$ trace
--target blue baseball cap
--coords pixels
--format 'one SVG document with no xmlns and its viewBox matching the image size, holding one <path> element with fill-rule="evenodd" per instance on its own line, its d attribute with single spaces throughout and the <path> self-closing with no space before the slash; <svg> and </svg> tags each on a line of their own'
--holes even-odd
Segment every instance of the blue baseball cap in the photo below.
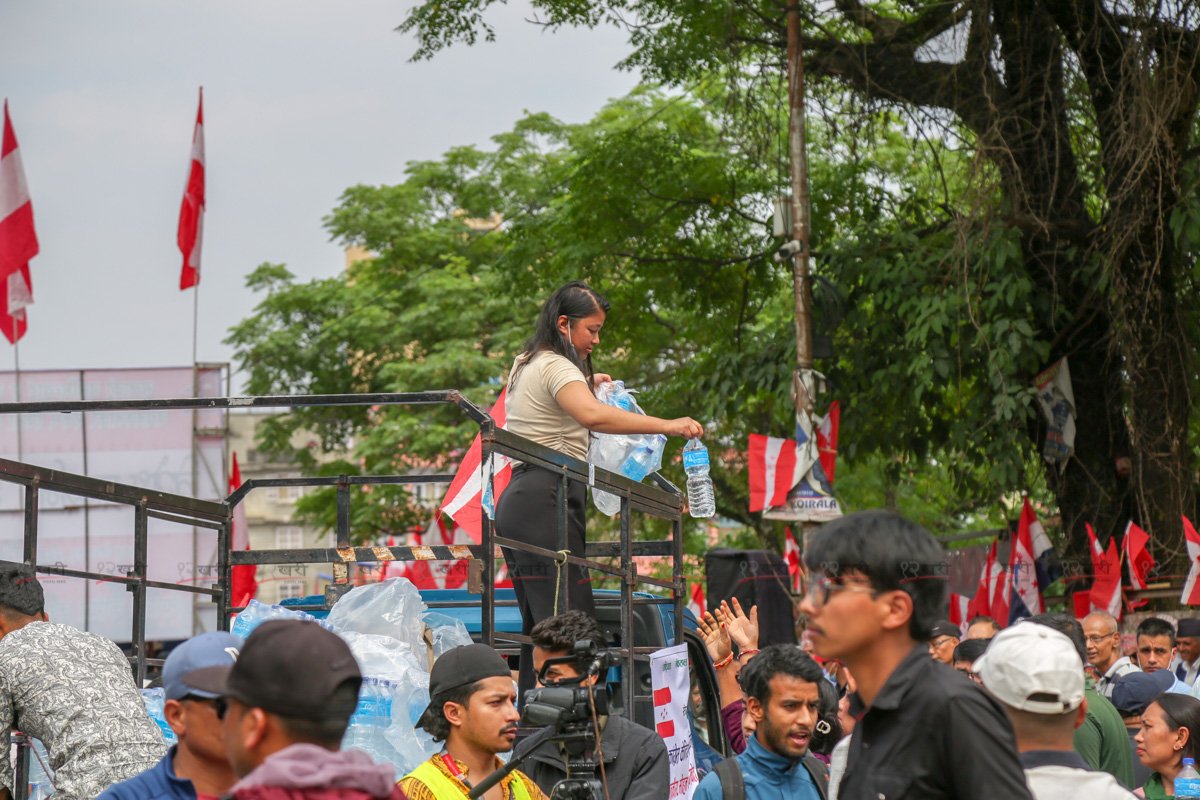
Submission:
<svg viewBox="0 0 1200 800">
<path fill-rule="evenodd" d="M 1167 691 L 1175 683 L 1175 675 L 1168 669 L 1161 669 L 1151 673 L 1139 671 L 1131 672 L 1121 676 L 1112 682 L 1111 702 L 1123 716 L 1139 716 L 1157 696 Z"/>
<path fill-rule="evenodd" d="M 184 642 L 172 650 L 164 663 L 162 675 L 165 700 L 179 700 L 188 695 L 194 695 L 207 698 L 217 698 L 217 694 L 194 687 L 188 683 L 189 674 L 197 670 L 212 667 L 232 667 L 243 645 L 243 639 L 226 632 L 218 631 L 198 635 Z"/>
</svg>

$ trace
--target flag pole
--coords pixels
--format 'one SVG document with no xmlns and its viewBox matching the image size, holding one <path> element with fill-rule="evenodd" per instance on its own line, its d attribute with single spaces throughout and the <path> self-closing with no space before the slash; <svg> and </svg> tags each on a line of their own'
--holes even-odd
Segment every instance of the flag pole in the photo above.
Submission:
<svg viewBox="0 0 1200 800">
<path fill-rule="evenodd" d="M 193 317 L 193 398 L 199 397 L 198 375 L 198 293 L 199 281 L 198 276 L 192 287 L 194 300 Z M 193 408 L 192 413 L 191 462 L 192 497 L 198 497 L 199 484 L 198 477 L 199 456 L 198 449 L 198 412 Z M 198 529 L 192 526 L 192 585 L 196 585 L 198 574 L 198 558 L 199 554 Z M 199 595 L 192 594 L 192 636 L 200 634 L 199 605 Z"/>
<path fill-rule="evenodd" d="M 21 388 L 20 384 L 21 374 L 19 355 L 19 342 L 18 321 L 15 315 L 10 315 L 13 326 L 14 338 L 15 386 L 15 396 L 17 404 L 21 402 Z M 21 414 L 17 413 L 16 418 L 17 452 L 17 458 L 19 462 L 23 461 L 23 449 L 21 425 L 22 419 Z"/>
</svg>

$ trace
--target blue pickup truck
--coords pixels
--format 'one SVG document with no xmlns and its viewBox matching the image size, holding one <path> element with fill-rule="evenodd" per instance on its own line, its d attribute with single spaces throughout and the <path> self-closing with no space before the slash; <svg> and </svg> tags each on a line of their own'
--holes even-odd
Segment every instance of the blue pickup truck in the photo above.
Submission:
<svg viewBox="0 0 1200 800">
<path fill-rule="evenodd" d="M 698 769 L 706 771 L 723 758 L 732 755 L 722 723 L 716 676 L 712 661 L 699 635 L 694 615 L 685 609 L 684 636 L 692 669 L 689 709 L 693 727 L 693 739 Z M 634 608 L 634 646 L 661 648 L 673 645 L 674 611 L 671 604 L 636 604 Z M 462 621 L 473 639 L 479 641 L 481 634 L 481 616 L 478 596 L 461 589 L 421 590 L 422 599 L 436 612 Z M 620 646 L 620 592 L 615 590 L 595 590 L 597 618 L 611 646 Z M 521 633 L 521 616 L 515 605 L 499 605 L 517 600 L 513 589 L 495 589 L 494 619 L 496 632 Z M 616 689 L 624 679 L 621 667 L 613 667 L 609 674 L 614 711 L 647 727 L 653 727 L 653 709 L 649 702 L 638 703 L 631 716 L 623 706 L 623 694 Z M 652 692 L 649 664 L 639 663 L 636 670 L 636 694 L 648 696 Z M 317 605 L 325 599 L 321 596 L 284 601 L 285 605 Z M 634 593 L 637 598 L 654 599 L 654 594 Z M 447 603 L 464 604 L 451 607 Z M 322 617 L 322 612 L 311 612 Z"/>
</svg>

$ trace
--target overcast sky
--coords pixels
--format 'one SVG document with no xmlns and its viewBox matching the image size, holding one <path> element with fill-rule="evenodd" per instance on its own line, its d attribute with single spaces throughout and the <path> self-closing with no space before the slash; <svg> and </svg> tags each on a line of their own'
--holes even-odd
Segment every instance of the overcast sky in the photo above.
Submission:
<svg viewBox="0 0 1200 800">
<path fill-rule="evenodd" d="M 604 102 L 633 88 L 637 76 L 612 69 L 627 50 L 623 36 L 613 29 L 548 33 L 529 23 L 526 2 L 514 0 L 489 12 L 499 41 L 448 50 L 429 62 L 407 63 L 415 43 L 395 31 L 410 3 L 375 0 L 209 0 L 176 4 L 156 0 L 6 0 L 0 4 L 0 94 L 8 100 L 31 195 L 41 252 L 31 263 L 34 301 L 20 351 L 21 369 L 187 365 L 192 355 L 192 291 L 178 290 L 181 258 L 175 239 L 200 84 L 204 86 L 208 183 L 199 314 L 199 359 L 229 362 L 232 350 L 221 343 L 229 327 L 252 312 L 256 297 L 244 288 L 244 276 L 263 261 L 284 262 L 301 279 L 332 276 L 343 267 L 341 247 L 329 241 L 320 221 L 349 185 L 400 183 L 406 161 L 436 158 L 452 145 L 485 145 L 527 111 L 545 111 L 568 122 L 586 121 Z M 12 347 L 0 336 L 0 371 L 13 368 Z"/>
</svg>

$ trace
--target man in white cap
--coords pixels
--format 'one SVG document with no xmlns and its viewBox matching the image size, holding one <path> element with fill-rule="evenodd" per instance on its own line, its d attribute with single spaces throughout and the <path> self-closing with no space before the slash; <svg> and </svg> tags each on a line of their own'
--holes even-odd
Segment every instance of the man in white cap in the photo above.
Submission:
<svg viewBox="0 0 1200 800">
<path fill-rule="evenodd" d="M 1031 792 L 1036 800 L 1062 800 L 1066 798 L 1086 798 L 1090 800 L 1126 800 L 1133 796 L 1108 773 L 1091 770 L 1073 748 L 1073 731 L 1084 723 L 1087 714 L 1083 665 L 1071 640 L 1061 633 L 1046 626 L 1025 622 L 1008 628 L 996 636 L 974 667 L 984 686 L 1004 705 L 1011 720 L 1020 756 Z"/>
</svg>

